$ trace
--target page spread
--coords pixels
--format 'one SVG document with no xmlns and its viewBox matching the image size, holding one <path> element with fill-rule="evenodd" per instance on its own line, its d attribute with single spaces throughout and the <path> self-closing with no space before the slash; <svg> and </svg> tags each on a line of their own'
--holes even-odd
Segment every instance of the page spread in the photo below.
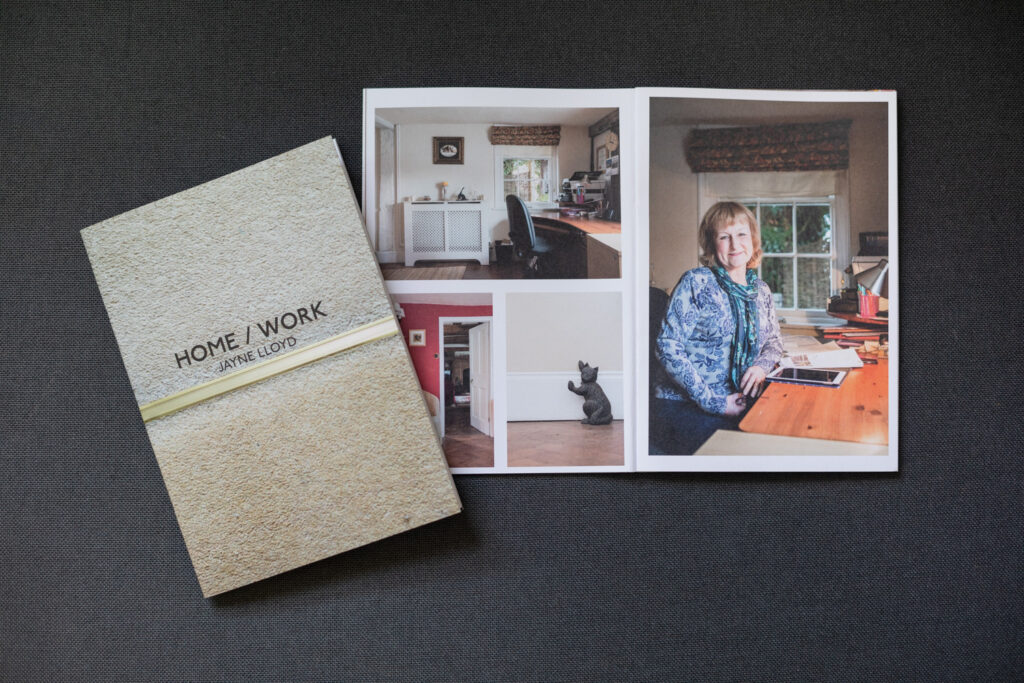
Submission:
<svg viewBox="0 0 1024 683">
<path fill-rule="evenodd" d="M 369 234 L 448 462 L 455 473 L 522 473 L 656 471 L 891 471 L 897 469 L 896 426 L 898 343 L 895 93 L 770 91 L 657 88 L 610 90 L 446 89 L 365 90 L 363 204 Z M 841 364 L 850 374 L 838 388 L 771 384 L 765 376 L 779 365 L 807 366 L 811 354 L 848 349 L 820 362 Z"/>
</svg>

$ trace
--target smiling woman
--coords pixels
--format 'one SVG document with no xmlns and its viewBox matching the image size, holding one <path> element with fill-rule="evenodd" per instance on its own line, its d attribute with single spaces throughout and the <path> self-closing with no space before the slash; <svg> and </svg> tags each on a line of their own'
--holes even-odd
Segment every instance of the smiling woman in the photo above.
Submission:
<svg viewBox="0 0 1024 683">
<path fill-rule="evenodd" d="M 756 219 L 747 207 L 734 202 L 721 202 L 712 206 L 701 221 L 699 236 L 704 266 L 686 272 L 675 288 L 657 339 L 657 355 L 667 375 L 657 387 L 651 405 L 650 454 L 690 455 L 718 429 L 736 429 L 750 399 L 760 394 L 767 373 L 776 365 L 782 353 L 779 327 L 770 289 L 755 273 L 762 255 L 760 232 Z"/>
<path fill-rule="evenodd" d="M 717 229 L 712 237 L 714 253 L 718 263 L 725 269 L 731 278 L 740 284 L 744 284 L 745 278 L 745 271 L 747 264 L 754 256 L 753 234 L 756 232 L 750 227 L 751 223 L 741 217 Z"/>
</svg>

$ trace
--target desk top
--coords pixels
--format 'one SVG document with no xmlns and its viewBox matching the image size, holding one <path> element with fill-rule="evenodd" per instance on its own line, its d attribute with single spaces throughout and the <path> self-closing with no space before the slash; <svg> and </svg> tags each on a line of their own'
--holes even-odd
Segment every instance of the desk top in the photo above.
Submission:
<svg viewBox="0 0 1024 683">
<path fill-rule="evenodd" d="M 742 431 L 785 436 L 805 437 L 874 444 L 888 444 L 888 360 L 882 360 L 878 363 L 851 370 L 839 389 L 781 383 L 770 383 L 738 426 Z"/>
<path fill-rule="evenodd" d="M 750 433 L 736 430 L 717 430 L 693 455 L 732 456 L 793 456 L 797 455 L 818 456 L 888 456 L 888 446 L 880 444 L 869 444 L 813 438 L 809 438 Z"/>
<path fill-rule="evenodd" d="M 589 234 L 621 234 L 621 222 L 613 221 L 597 218 L 585 218 L 565 215 L 556 210 L 531 211 L 531 217 L 561 222 Z"/>
</svg>

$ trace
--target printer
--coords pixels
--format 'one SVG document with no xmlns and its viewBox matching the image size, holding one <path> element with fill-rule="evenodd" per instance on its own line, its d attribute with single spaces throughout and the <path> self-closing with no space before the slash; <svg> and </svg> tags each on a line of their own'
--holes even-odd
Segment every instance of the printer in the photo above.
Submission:
<svg viewBox="0 0 1024 683">
<path fill-rule="evenodd" d="M 568 178 L 563 179 L 559 199 L 560 203 L 570 203 L 593 206 L 596 210 L 600 208 L 604 201 L 607 182 L 603 171 L 576 171 Z"/>
</svg>

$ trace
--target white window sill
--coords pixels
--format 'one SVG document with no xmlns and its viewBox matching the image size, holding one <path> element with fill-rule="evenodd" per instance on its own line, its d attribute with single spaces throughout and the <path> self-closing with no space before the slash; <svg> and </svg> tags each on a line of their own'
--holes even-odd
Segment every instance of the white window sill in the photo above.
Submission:
<svg viewBox="0 0 1024 683">
<path fill-rule="evenodd" d="M 789 311 L 785 311 L 777 310 L 777 315 L 780 325 L 786 327 L 811 328 L 820 326 L 825 327 L 839 326 L 845 323 L 840 320 L 832 317 L 823 311 L 819 312 Z"/>
</svg>

